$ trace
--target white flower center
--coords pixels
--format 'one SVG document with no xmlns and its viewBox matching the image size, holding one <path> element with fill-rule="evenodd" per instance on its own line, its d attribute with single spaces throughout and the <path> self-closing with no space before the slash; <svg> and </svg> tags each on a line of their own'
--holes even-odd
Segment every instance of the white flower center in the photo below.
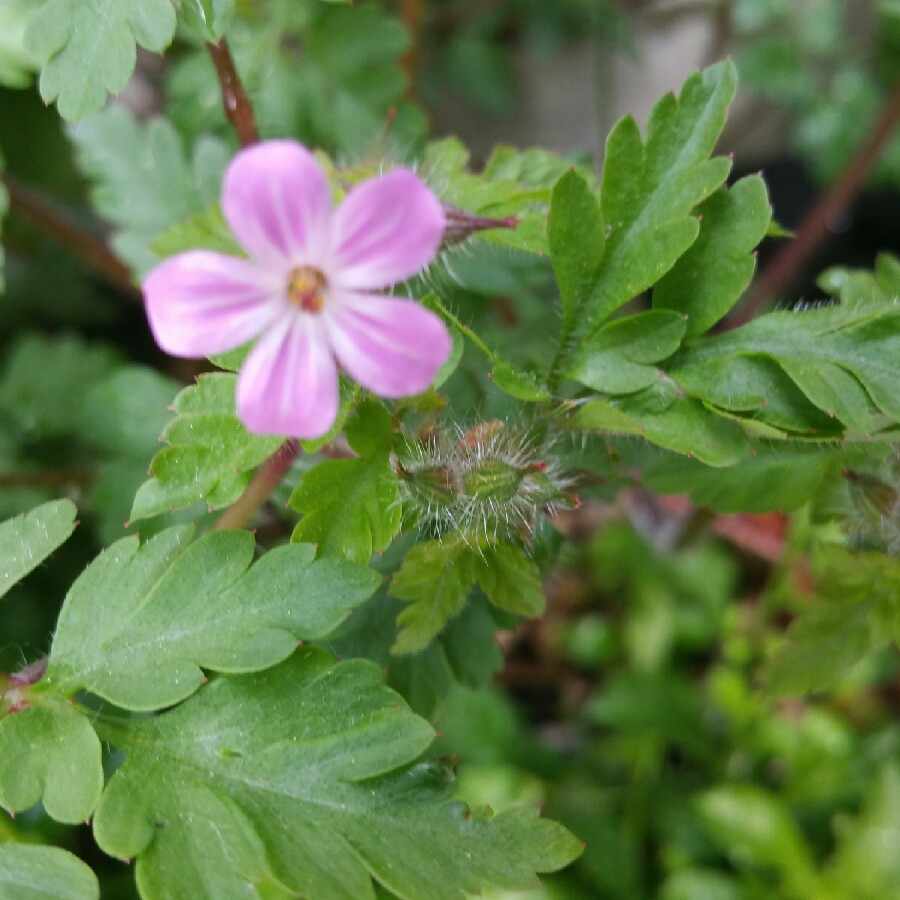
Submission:
<svg viewBox="0 0 900 900">
<path fill-rule="evenodd" d="M 325 302 L 324 296 L 328 285 L 324 274 L 319 270 L 309 266 L 301 266 L 292 270 L 288 276 L 287 291 L 288 299 L 303 312 L 317 314 L 323 309 Z"/>
</svg>

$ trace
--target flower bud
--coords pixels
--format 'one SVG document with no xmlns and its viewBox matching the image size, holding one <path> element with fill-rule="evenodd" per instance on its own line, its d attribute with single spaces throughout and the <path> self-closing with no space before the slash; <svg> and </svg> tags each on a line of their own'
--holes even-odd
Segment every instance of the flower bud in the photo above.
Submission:
<svg viewBox="0 0 900 900">
<path fill-rule="evenodd" d="M 403 489 L 405 513 L 414 524 L 433 535 L 456 534 L 473 543 L 516 536 L 523 530 L 530 534 L 537 526 L 539 516 L 572 502 L 566 491 L 570 484 L 560 473 L 551 448 L 533 431 L 507 430 L 501 421 L 480 424 L 451 438 L 437 434 L 423 442 L 411 441 L 397 459 L 396 467 Z"/>
</svg>

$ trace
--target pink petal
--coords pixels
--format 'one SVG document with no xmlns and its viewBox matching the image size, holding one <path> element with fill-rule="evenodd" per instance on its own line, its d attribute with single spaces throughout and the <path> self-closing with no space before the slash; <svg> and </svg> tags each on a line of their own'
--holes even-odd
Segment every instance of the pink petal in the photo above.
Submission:
<svg viewBox="0 0 900 900">
<path fill-rule="evenodd" d="M 451 352 L 452 342 L 446 327 L 439 317 L 416 302 L 384 297 L 347 293 L 334 298 L 334 302 L 327 308 L 328 331 L 334 352 L 343 368 L 363 386 L 383 396 L 392 397 L 412 396 L 427 389 Z"/>
<path fill-rule="evenodd" d="M 277 268 L 283 273 L 292 266 L 320 261 L 328 245 L 332 207 L 329 184 L 322 170 L 311 153 L 298 143 L 286 139 L 261 143 L 239 152 L 225 172 L 222 197 L 223 213 L 234 234 L 253 258 L 265 265 Z"/>
<path fill-rule="evenodd" d="M 148 319 L 156 341 L 163 350 L 172 355 L 193 358 L 224 352 L 245 343 L 262 332 L 285 311 L 286 301 L 279 287 L 281 282 L 249 261 L 205 250 L 194 250 L 171 257 L 152 270 L 143 283 Z"/>
<path fill-rule="evenodd" d="M 376 290 L 409 278 L 433 259 L 441 244 L 445 222 L 443 208 L 434 193 L 412 172 L 400 168 L 380 178 L 371 179 L 352 189 L 334 215 L 333 231 L 335 256 L 332 280 L 340 286 L 353 289 Z"/>
<path fill-rule="evenodd" d="M 336 418 L 338 407 L 338 380 L 336 364 L 329 346 L 321 317 L 297 314 L 289 317 L 266 334 L 252 350 L 240 372 L 237 389 L 237 405 L 239 417 L 250 431 L 260 434 L 273 434 L 301 438 L 315 438 L 328 431 Z"/>
</svg>

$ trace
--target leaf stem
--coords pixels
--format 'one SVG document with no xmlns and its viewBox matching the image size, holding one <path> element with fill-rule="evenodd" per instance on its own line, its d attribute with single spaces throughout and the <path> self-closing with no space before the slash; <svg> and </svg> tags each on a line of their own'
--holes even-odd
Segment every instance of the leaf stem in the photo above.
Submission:
<svg viewBox="0 0 900 900">
<path fill-rule="evenodd" d="M 241 528 L 245 526 L 266 502 L 271 494 L 278 486 L 300 452 L 299 442 L 292 439 L 283 444 L 276 452 L 265 461 L 255 474 L 243 493 L 234 504 L 227 509 L 212 527 L 213 531 Z"/>
<path fill-rule="evenodd" d="M 835 184 L 812 208 L 797 231 L 795 239 L 785 245 L 762 274 L 755 288 L 727 323 L 727 328 L 733 328 L 743 324 L 765 309 L 772 299 L 785 289 L 829 233 L 829 227 L 853 202 L 861 190 L 869 174 L 900 123 L 900 80 L 891 92 L 875 125 Z"/>
<path fill-rule="evenodd" d="M 3 175 L 1 180 L 9 196 L 12 209 L 69 250 L 99 276 L 112 285 L 135 297 L 141 297 L 135 285 L 130 270 L 108 247 L 104 241 L 86 231 L 82 226 L 60 211 L 35 191 L 22 185 L 8 175 Z"/>
<path fill-rule="evenodd" d="M 497 356 L 473 330 L 460 322 L 461 321 L 440 302 L 438 311 L 442 316 L 462 333 L 486 355 L 492 363 L 496 364 L 498 360 Z"/>
<path fill-rule="evenodd" d="M 246 147 L 258 142 L 259 138 L 253 109 L 239 76 L 227 41 L 223 39 L 217 43 L 207 43 L 207 49 L 213 62 L 220 84 L 224 111 L 242 147 Z"/>
</svg>

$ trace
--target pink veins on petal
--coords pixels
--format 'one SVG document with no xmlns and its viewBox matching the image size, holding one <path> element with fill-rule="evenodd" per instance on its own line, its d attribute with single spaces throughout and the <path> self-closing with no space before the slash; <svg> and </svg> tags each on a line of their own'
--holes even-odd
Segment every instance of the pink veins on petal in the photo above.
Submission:
<svg viewBox="0 0 900 900">
<path fill-rule="evenodd" d="M 385 397 L 408 397 L 427 389 L 451 352 L 451 337 L 440 318 L 417 303 L 376 293 L 414 275 L 433 259 L 441 244 L 445 223 L 443 208 L 431 190 L 411 171 L 399 169 L 355 186 L 336 210 L 332 207 L 329 181 L 311 153 L 299 143 L 283 140 L 258 144 L 238 153 L 225 172 L 222 200 L 224 218 L 250 259 L 204 250 L 188 251 L 165 260 L 148 275 L 143 286 L 149 323 L 159 346 L 172 355 L 195 358 L 225 352 L 258 337 L 238 377 L 237 405 L 240 418 L 252 432 L 310 438 L 327 433 L 338 411 L 338 365 L 365 387 Z"/>
</svg>

